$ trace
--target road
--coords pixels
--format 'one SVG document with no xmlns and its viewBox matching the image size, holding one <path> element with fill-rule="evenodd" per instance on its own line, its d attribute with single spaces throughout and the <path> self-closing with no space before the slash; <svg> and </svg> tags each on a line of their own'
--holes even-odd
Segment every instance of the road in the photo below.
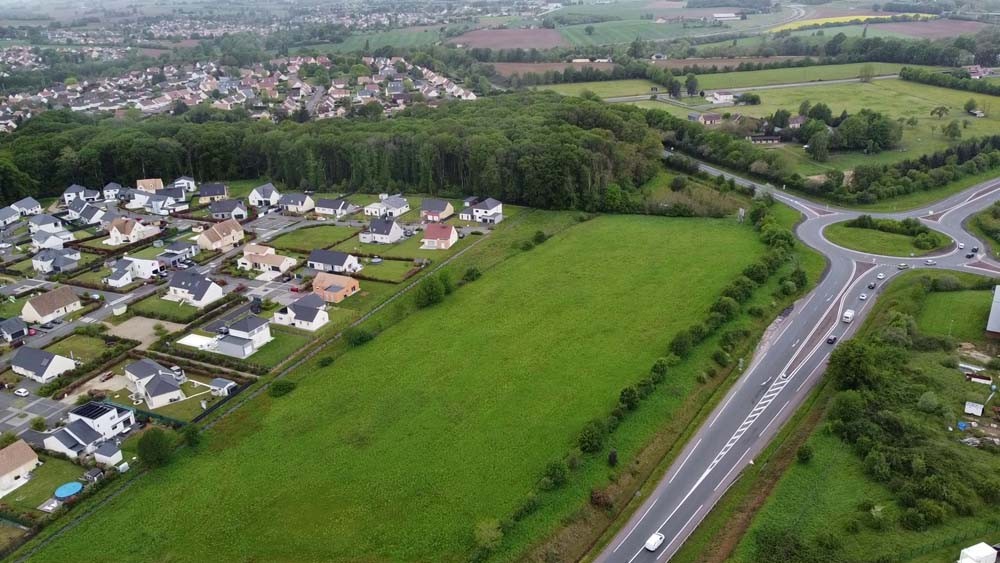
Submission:
<svg viewBox="0 0 1000 563">
<path fill-rule="evenodd" d="M 824 238 L 823 230 L 827 225 L 857 217 L 860 213 L 820 204 L 737 177 L 739 183 L 772 193 L 776 199 L 802 212 L 805 218 L 795 230 L 800 241 L 824 254 L 830 265 L 814 290 L 796 303 L 788 316 L 779 319 L 761 342 L 746 370 L 692 438 L 648 497 L 631 508 L 630 519 L 594 559 L 600 563 L 623 563 L 665 561 L 670 559 L 744 469 L 760 453 L 819 381 L 834 346 L 826 342 L 833 335 L 840 341 L 852 334 L 864 319 L 884 284 L 900 273 L 899 263 L 913 268 L 934 267 L 1000 277 L 1000 265 L 981 250 L 972 258 L 964 257 L 969 248 L 986 246 L 963 229 L 965 219 L 1000 199 L 1000 178 L 988 181 L 922 209 L 907 212 L 870 215 L 898 219 L 913 217 L 965 244 L 965 251 L 954 245 L 932 256 L 905 258 L 872 255 L 839 247 Z M 644 550 L 644 544 L 654 532 L 666 536 L 662 546 L 655 553 Z M 844 310 L 856 310 L 854 322 L 841 322 Z M 704 164 L 701 168 L 712 175 L 733 176 Z M 933 267 L 924 263 L 928 258 L 937 262 Z M 862 293 L 869 295 L 865 301 L 859 298 Z"/>
</svg>

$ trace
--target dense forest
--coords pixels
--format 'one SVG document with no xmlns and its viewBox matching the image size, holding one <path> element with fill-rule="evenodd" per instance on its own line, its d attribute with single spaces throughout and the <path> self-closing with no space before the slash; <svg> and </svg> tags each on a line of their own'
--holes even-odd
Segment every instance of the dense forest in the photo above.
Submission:
<svg viewBox="0 0 1000 563">
<path fill-rule="evenodd" d="M 445 195 L 477 194 L 538 208 L 599 210 L 609 184 L 628 191 L 648 180 L 657 170 L 662 149 L 660 135 L 648 125 L 641 109 L 543 93 L 521 93 L 487 98 L 476 103 L 448 102 L 437 108 L 415 107 L 390 120 L 331 120 L 300 124 L 287 121 L 279 125 L 249 121 L 225 122 L 226 112 L 211 115 L 221 120 L 196 123 L 188 116 L 158 117 L 137 121 L 90 117 L 54 110 L 31 120 L 0 143 L 0 190 L 6 203 L 27 194 L 54 196 L 73 183 L 99 187 L 112 180 L 130 186 L 137 178 L 191 175 L 201 181 L 266 177 L 302 188 L 373 191 L 414 191 Z"/>
</svg>

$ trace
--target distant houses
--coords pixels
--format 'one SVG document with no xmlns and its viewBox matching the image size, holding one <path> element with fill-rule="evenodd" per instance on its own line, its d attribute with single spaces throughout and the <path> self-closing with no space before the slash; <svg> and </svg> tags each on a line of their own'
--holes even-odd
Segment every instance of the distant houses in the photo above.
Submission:
<svg viewBox="0 0 1000 563">
<path fill-rule="evenodd" d="M 357 207 L 342 199 L 321 199 L 316 200 L 315 209 L 316 214 L 333 216 L 336 218 L 341 218 L 356 211 Z"/>
<path fill-rule="evenodd" d="M 283 210 L 289 213 L 302 214 L 306 213 L 314 209 L 315 203 L 311 196 L 301 193 L 288 193 L 280 197 L 278 201 L 278 206 Z"/>
<path fill-rule="evenodd" d="M 12 204 L 9 206 L 16 210 L 23 216 L 36 215 L 42 213 L 42 208 L 40 203 L 32 197 L 26 197 Z"/>
<path fill-rule="evenodd" d="M 244 270 L 256 270 L 264 272 L 279 273 L 283 273 L 296 266 L 296 260 L 291 257 L 277 254 L 274 248 L 257 244 L 246 244 L 243 250 L 243 255 L 237 261 L 237 268 Z"/>
<path fill-rule="evenodd" d="M 64 249 L 43 249 L 36 253 L 32 258 L 32 266 L 35 271 L 40 274 L 59 273 L 75 270 L 78 266 L 81 256 L 81 252 L 75 248 L 66 248 Z"/>
<path fill-rule="evenodd" d="M 249 212 L 247 206 L 240 200 L 223 200 L 212 202 L 209 206 L 209 212 L 212 218 L 222 220 L 229 219 L 233 219 L 237 221 L 241 221 L 246 220 L 249 216 Z"/>
<path fill-rule="evenodd" d="M 393 218 L 401 216 L 410 210 L 409 202 L 404 198 L 398 195 L 390 196 L 386 194 L 380 194 L 380 200 L 364 207 L 364 214 L 368 216 Z"/>
<path fill-rule="evenodd" d="M 217 201 L 228 199 L 228 188 L 225 184 L 219 183 L 209 183 L 201 185 L 198 194 L 198 204 L 206 204 Z"/>
</svg>

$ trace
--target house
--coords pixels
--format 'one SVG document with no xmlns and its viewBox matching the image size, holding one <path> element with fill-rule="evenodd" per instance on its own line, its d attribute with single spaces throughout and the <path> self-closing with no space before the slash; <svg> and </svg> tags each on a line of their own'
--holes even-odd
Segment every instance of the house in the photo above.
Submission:
<svg viewBox="0 0 1000 563">
<path fill-rule="evenodd" d="M 458 241 L 458 232 L 452 225 L 436 224 L 429 224 L 426 228 L 421 243 L 421 249 L 432 250 L 443 250 L 451 248 Z"/>
<path fill-rule="evenodd" d="M 90 402 L 76 407 L 69 412 L 68 417 L 69 422 L 81 420 L 101 435 L 105 439 L 111 439 L 125 431 L 136 423 L 134 412 L 127 408 L 94 402 Z"/>
<path fill-rule="evenodd" d="M 357 207 L 342 199 L 337 199 L 318 199 L 315 204 L 315 211 L 317 214 L 334 216 L 338 219 L 356 211 Z"/>
<path fill-rule="evenodd" d="M 57 355 L 47 351 L 25 346 L 21 346 L 15 353 L 10 362 L 10 366 L 14 373 L 18 374 L 43 384 L 47 383 L 55 379 L 61 374 L 76 368 L 76 362 L 70 358 Z"/>
<path fill-rule="evenodd" d="M 93 453 L 95 462 L 105 466 L 115 466 L 123 460 L 123 455 L 118 445 L 111 441 L 107 441 L 100 444 Z M 103 476 L 103 474 L 99 469 L 95 468 L 98 474 L 93 476 L 97 480 L 101 479 L 99 475 Z"/>
<path fill-rule="evenodd" d="M 142 259 L 125 257 L 116 262 L 113 268 L 111 274 L 103 279 L 103 283 L 116 288 L 126 287 L 138 279 L 151 279 L 162 270 L 162 266 L 159 260 Z"/>
<path fill-rule="evenodd" d="M 387 218 L 377 218 L 372 221 L 367 229 L 363 231 L 359 234 L 359 242 L 364 243 L 392 244 L 400 240 L 403 236 L 403 230 L 394 220 Z"/>
<path fill-rule="evenodd" d="M 63 454 L 72 459 L 94 452 L 104 439 L 101 434 L 90 427 L 84 420 L 78 419 L 46 435 L 43 441 L 43 447 L 48 450 Z"/>
<path fill-rule="evenodd" d="M 114 182 L 110 182 L 106 184 L 102 190 L 102 194 L 105 201 L 112 201 L 117 200 L 124 187 L 119 184 Z"/>
<path fill-rule="evenodd" d="M 300 193 L 290 193 L 281 196 L 278 201 L 278 206 L 286 212 L 302 214 L 312 210 L 315 206 L 314 200 L 308 195 Z"/>
<path fill-rule="evenodd" d="M 314 293 L 320 297 L 326 302 L 338 303 L 342 301 L 346 298 L 356 293 L 360 290 L 359 282 L 353 278 L 325 272 L 319 272 L 313 280 L 312 284 Z"/>
<path fill-rule="evenodd" d="M 380 201 L 365 206 L 364 211 L 365 215 L 377 217 L 399 217 L 410 210 L 409 202 L 406 199 L 399 196 L 389 196 L 385 194 L 380 194 Z"/>
<path fill-rule="evenodd" d="M 32 258 L 32 266 L 35 271 L 40 274 L 67 272 L 76 269 L 81 258 L 81 254 L 79 250 L 74 248 L 67 248 L 65 249 L 44 249 L 35 254 Z"/>
<path fill-rule="evenodd" d="M 258 207 L 269 207 L 278 205 L 281 195 L 275 186 L 271 182 L 263 185 L 255 187 L 249 194 L 248 199 L 251 206 Z"/>
<path fill-rule="evenodd" d="M 272 340 L 268 320 L 253 315 L 249 315 L 228 325 L 228 333 L 217 341 L 216 352 L 233 357 L 242 358 L 248 357 Z"/>
<path fill-rule="evenodd" d="M 247 244 L 243 250 L 243 256 L 237 260 L 237 268 L 245 270 L 259 270 L 265 272 L 272 272 L 283 273 L 294 267 L 296 263 L 295 259 L 291 257 L 276 254 L 274 248 L 262 245 L 254 244 Z"/>
<path fill-rule="evenodd" d="M 427 198 L 423 200 L 421 206 L 420 216 L 422 221 L 437 222 L 443 221 L 454 214 L 454 209 L 451 203 L 445 200 Z"/>
<path fill-rule="evenodd" d="M 325 325 L 330 320 L 325 308 L 325 303 L 322 297 L 313 292 L 300 298 L 295 302 L 280 309 L 275 313 L 272 320 L 276 324 L 289 326 L 305 330 L 314 331 Z"/>
<path fill-rule="evenodd" d="M 750 135 L 745 137 L 745 139 L 753 144 L 779 144 L 781 141 L 781 137 L 776 135 Z"/>
<path fill-rule="evenodd" d="M 224 296 L 223 289 L 209 278 L 192 270 L 176 272 L 168 283 L 168 292 L 162 296 L 164 300 L 190 304 L 198 308 L 202 308 Z"/>
<path fill-rule="evenodd" d="M 977 118 L 982 118 L 986 117 L 986 115 L 984 111 L 979 109 L 974 109 L 969 111 L 969 115 L 970 114 Z"/>
<path fill-rule="evenodd" d="M 322 249 L 314 249 L 310 254 L 307 260 L 307 267 L 320 272 L 351 273 L 357 272 L 362 270 L 362 266 L 355 256 L 341 252 Z"/>
<path fill-rule="evenodd" d="M 795 115 L 790 118 L 788 122 L 788 127 L 795 130 L 799 129 L 807 122 L 808 118 L 802 115 Z"/>
<path fill-rule="evenodd" d="M 69 286 L 61 286 L 47 292 L 29 299 L 22 308 L 21 317 L 25 322 L 31 323 L 44 324 L 78 310 L 82 308 L 82 304 L 79 298 Z"/>
<path fill-rule="evenodd" d="M 182 198 L 178 198 L 176 194 L 170 193 L 173 189 L 169 190 L 165 189 L 149 196 L 145 201 L 143 205 L 144 210 L 149 213 L 155 215 L 167 215 L 188 210 L 190 206 L 188 202 Z M 183 195 L 183 191 L 179 190 Z"/>
<path fill-rule="evenodd" d="M 205 230 L 198 236 L 197 241 L 200 248 L 207 250 L 220 250 L 232 247 L 240 243 L 245 237 L 244 231 L 241 225 L 236 221 L 232 219 L 227 219 Z"/>
<path fill-rule="evenodd" d="M 468 205 L 461 210 L 459 214 L 459 218 L 464 221 L 473 221 L 486 224 L 495 224 L 500 223 L 503 219 L 503 212 L 502 203 L 492 198 L 488 198 L 472 205 Z"/>
<path fill-rule="evenodd" d="M 33 252 L 38 252 L 44 249 L 62 249 L 65 243 L 74 241 L 74 236 L 70 231 L 62 230 L 54 233 L 42 231 L 32 234 L 30 238 L 30 247 Z"/>
<path fill-rule="evenodd" d="M 8 343 L 22 338 L 28 335 L 28 326 L 23 320 L 17 317 L 11 317 L 0 322 L 0 336 Z"/>
<path fill-rule="evenodd" d="M 228 198 L 228 188 L 225 184 L 219 183 L 210 183 L 201 185 L 198 195 L 198 204 L 207 204 L 216 201 L 220 201 Z"/>
<path fill-rule="evenodd" d="M 200 247 L 195 243 L 183 240 L 177 240 L 166 247 L 166 249 L 156 257 L 159 262 L 166 267 L 176 267 L 178 263 L 184 260 L 192 259 L 200 253 Z"/>
<path fill-rule="evenodd" d="M 732 92 L 726 91 L 715 91 L 711 96 L 709 101 L 713 103 L 733 103 L 735 100 L 735 96 Z"/>
<path fill-rule="evenodd" d="M 230 395 L 238 386 L 236 382 L 223 378 L 213 378 L 208 384 L 212 395 L 224 397 Z"/>
<path fill-rule="evenodd" d="M 148 225 L 144 224 L 138 220 L 122 217 L 118 217 L 112 221 L 109 230 L 109 238 L 103 242 L 110 246 L 115 246 L 131 244 L 147 238 L 152 237 L 160 233 L 160 228 L 155 225 Z"/>
<path fill-rule="evenodd" d="M 195 181 L 192 177 L 188 176 L 182 176 L 174 180 L 173 185 L 176 188 L 180 188 L 188 192 L 192 192 L 197 191 L 197 185 Z"/>
<path fill-rule="evenodd" d="M 10 205 L 19 212 L 22 216 L 37 215 L 43 211 L 40 203 L 32 197 L 26 197 Z"/>
<path fill-rule="evenodd" d="M 158 178 L 152 178 L 148 179 L 140 179 L 136 181 L 136 189 L 143 192 L 154 193 L 164 188 L 162 179 Z"/>
<path fill-rule="evenodd" d="M 28 218 L 28 227 L 29 233 L 34 234 L 40 232 L 46 232 L 53 233 L 66 230 L 60 220 L 48 214 L 40 214 Z"/>
<path fill-rule="evenodd" d="M 243 221 L 249 217 L 249 213 L 246 205 L 240 200 L 222 200 L 212 202 L 209 206 L 209 211 L 213 219 L 233 219 L 239 221 Z"/>
<path fill-rule="evenodd" d="M 1000 338 L 1000 285 L 994 287 L 994 290 L 991 307 L 986 328 L 986 333 L 988 337 L 996 338 Z"/>
<path fill-rule="evenodd" d="M 88 216 L 92 216 L 94 212 L 88 212 L 87 208 L 100 209 L 81 199 L 77 198 L 68 204 L 67 207 L 66 219 L 73 221 L 79 220 L 83 214 L 87 214 Z M 97 221 L 94 222 L 99 222 L 99 216 Z"/>
<path fill-rule="evenodd" d="M 722 120 L 722 115 L 715 113 L 706 113 L 702 114 L 696 113 L 689 113 L 688 120 L 695 121 L 704 125 L 714 125 L 720 123 Z"/>
<path fill-rule="evenodd" d="M 0 450 L 0 495 L 5 495 L 27 482 L 30 478 L 30 474 L 39 464 L 38 456 L 24 440 L 20 439 Z"/>
<path fill-rule="evenodd" d="M 78 222 L 82 223 L 85 225 L 95 225 L 101 223 L 106 213 L 104 209 L 90 204 L 85 204 L 81 210 L 78 217 Z"/>
<path fill-rule="evenodd" d="M 970 65 L 968 66 L 963 66 L 962 68 L 969 73 L 969 77 L 972 79 L 978 80 L 991 75 L 992 69 L 988 67 L 983 67 L 979 65 Z"/>
<path fill-rule="evenodd" d="M 151 359 L 145 358 L 126 366 L 124 371 L 127 381 L 127 387 L 134 395 L 136 399 L 144 401 L 149 409 L 156 409 L 187 398 L 180 386 L 187 380 L 182 370 L 175 371 L 164 367 Z"/>
<path fill-rule="evenodd" d="M 5 227 L 17 222 L 21 217 L 19 211 L 9 206 L 7 207 L 0 208 L 0 227 Z"/>
<path fill-rule="evenodd" d="M 64 191 L 62 196 L 64 204 L 68 205 L 73 201 L 77 199 L 81 199 L 86 202 L 96 202 L 102 199 L 102 195 L 101 192 L 84 187 L 77 184 L 73 184 Z"/>
</svg>

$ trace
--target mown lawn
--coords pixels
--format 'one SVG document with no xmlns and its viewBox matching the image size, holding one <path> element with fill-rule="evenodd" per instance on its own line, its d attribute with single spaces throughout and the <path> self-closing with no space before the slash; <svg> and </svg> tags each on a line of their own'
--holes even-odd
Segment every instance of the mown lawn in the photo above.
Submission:
<svg viewBox="0 0 1000 563">
<path fill-rule="evenodd" d="M 264 346 L 245 361 L 269 367 L 273 367 L 297 352 L 311 341 L 311 336 L 306 332 L 295 330 L 278 328 L 272 324 L 271 329 L 273 340 Z"/>
<path fill-rule="evenodd" d="M 948 243 L 932 249 L 920 249 L 913 245 L 915 238 L 907 235 L 885 232 L 873 229 L 867 229 L 847 226 L 843 223 L 836 223 L 827 227 L 824 231 L 824 236 L 833 243 L 843 247 L 859 251 L 887 256 L 909 257 L 910 255 L 919 256 L 934 252 L 952 243 L 951 237 L 941 234 L 942 239 Z"/>
<path fill-rule="evenodd" d="M 184 456 L 55 541 L 33 559 L 50 562 L 97 552 L 117 561 L 146 561 L 151 553 L 165 559 L 284 559 L 292 552 L 298 560 L 356 559 L 360 553 L 373 560 L 464 561 L 473 547 L 472 527 L 482 519 L 506 517 L 534 485 L 548 462 L 565 454 L 586 420 L 609 413 L 621 388 L 643 376 L 673 334 L 705 315 L 721 287 L 764 250 L 751 230 L 731 220 L 694 220 L 628 216 L 598 218 L 570 227 L 536 249 L 514 255 L 439 305 L 416 313 L 391 327 L 366 346 L 350 351 L 325 368 L 312 361 L 292 375 L 300 386 L 281 400 L 260 396 L 225 432 L 209 435 L 210 455 Z M 567 516 L 593 482 L 607 480 L 607 467 L 595 461 L 567 492 L 522 525 L 516 539 L 524 546 Z M 656 393 L 634 419 L 636 427 L 650 428 L 676 408 L 694 385 L 696 373 L 677 370 L 668 392 Z M 649 434 L 629 432 L 628 423 L 615 438 L 622 451 L 642 446 Z M 128 524 L 153 510 L 157 515 L 156 532 Z M 229 542 L 215 541 L 219 529 L 229 530 Z M 713 268 L 704 268 L 704 254 L 711 253 Z M 202 520 L 214 522 L 210 527 L 191 525 Z"/>
<path fill-rule="evenodd" d="M 404 280 L 407 273 L 411 270 L 416 267 L 412 261 L 394 260 L 384 260 L 379 264 L 366 263 L 360 274 L 369 277 L 375 278 L 382 281 L 395 282 L 400 282 Z"/>
<path fill-rule="evenodd" d="M 920 312 L 916 319 L 919 328 L 923 333 L 940 336 L 950 336 L 964 342 L 978 343 L 984 341 L 986 327 L 992 302 L 992 291 L 983 291 L 968 290 L 952 292 L 935 292 L 928 295 Z"/>
<path fill-rule="evenodd" d="M 165 320 L 182 323 L 187 323 L 196 317 L 201 311 L 197 308 L 188 304 L 165 300 L 154 294 L 131 305 L 133 312 L 139 316 L 159 315 L 164 316 Z M 157 316 L 153 316 L 152 318 L 158 318 Z"/>
<path fill-rule="evenodd" d="M 74 334 L 45 348 L 49 352 L 66 357 L 72 357 L 85 363 L 97 357 L 103 352 L 107 345 L 102 339 L 80 334 Z"/>
<path fill-rule="evenodd" d="M 359 229 L 332 225 L 303 228 L 282 235 L 267 244 L 277 249 L 299 249 L 308 250 L 322 248 L 327 248 L 356 234 Z"/>
</svg>

